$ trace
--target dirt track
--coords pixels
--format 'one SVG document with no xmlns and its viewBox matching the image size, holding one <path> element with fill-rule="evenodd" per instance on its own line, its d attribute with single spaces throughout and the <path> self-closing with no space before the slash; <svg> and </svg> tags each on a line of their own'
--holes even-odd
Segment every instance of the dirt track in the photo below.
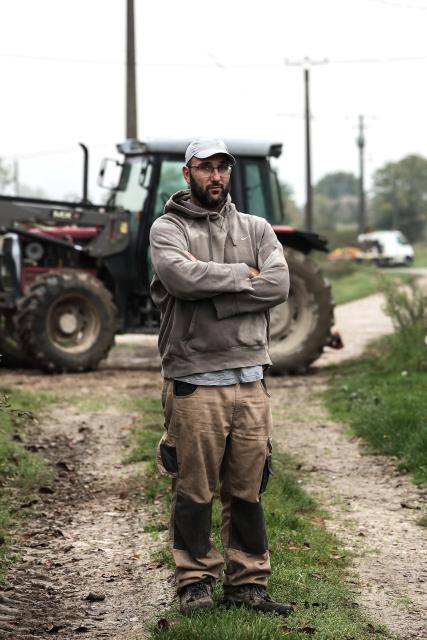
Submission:
<svg viewBox="0 0 427 640">
<path fill-rule="evenodd" d="M 174 598 L 169 572 L 159 567 L 153 554 L 164 542 L 143 531 L 145 526 L 160 517 L 155 508 L 148 508 L 142 499 L 138 465 L 123 465 L 126 439 L 137 415 L 109 407 L 107 397 L 134 394 L 158 394 L 161 384 L 154 338 L 135 339 L 132 348 L 118 348 L 99 372 L 69 376 L 41 376 L 36 373 L 2 372 L 2 385 L 57 392 L 64 404 L 47 409 L 31 436 L 29 445 L 49 458 L 57 469 L 57 478 L 51 487 L 45 487 L 36 505 L 23 505 L 24 525 L 16 532 L 17 550 L 23 557 L 10 572 L 9 587 L 0 594 L 0 637 L 16 640 L 54 637 L 72 639 L 83 634 L 92 639 L 129 640 L 144 636 L 145 621 L 160 616 Z M 327 524 L 355 553 L 354 574 L 350 577 L 356 598 L 375 618 L 397 632 L 402 640 L 427 638 L 427 625 L 422 606 L 427 600 L 427 555 L 426 530 L 415 525 L 415 519 L 426 505 L 426 494 L 397 472 L 392 461 L 365 455 L 358 440 L 345 436 L 343 427 L 329 420 L 317 396 L 330 375 L 322 366 L 359 352 L 369 338 L 386 330 L 380 309 L 381 302 L 372 297 L 361 314 L 361 302 L 338 309 L 339 327 L 344 335 L 349 332 L 357 348 L 324 356 L 310 375 L 296 378 L 274 378 L 270 380 L 276 427 L 276 444 L 300 458 L 306 485 L 332 515 Z M 91 390 L 107 399 L 105 408 L 89 412 L 66 400 L 78 396 L 91 397 Z"/>
</svg>

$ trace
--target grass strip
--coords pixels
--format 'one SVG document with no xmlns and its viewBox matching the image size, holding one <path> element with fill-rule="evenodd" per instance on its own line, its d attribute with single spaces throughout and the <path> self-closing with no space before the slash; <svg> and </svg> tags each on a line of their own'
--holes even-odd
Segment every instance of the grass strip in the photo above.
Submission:
<svg viewBox="0 0 427 640">
<path fill-rule="evenodd" d="M 333 381 L 331 388 L 326 392 L 326 400 L 329 411 L 337 419 L 349 423 L 356 434 L 364 438 L 371 446 L 373 452 L 396 456 L 400 459 L 400 468 L 411 473 L 417 482 L 427 483 L 427 346 L 425 340 L 425 331 L 422 327 L 413 326 L 375 342 L 362 359 L 341 366 Z"/>
<path fill-rule="evenodd" d="M 415 257 L 413 265 L 415 267 L 427 267 L 427 243 L 417 243 L 414 247 Z"/>
<path fill-rule="evenodd" d="M 51 471 L 45 461 L 38 455 L 27 450 L 24 443 L 25 431 L 28 424 L 32 419 L 33 412 L 55 399 L 45 394 L 25 394 L 21 392 L 0 388 L 0 584 L 4 583 L 7 566 L 14 560 L 9 551 L 10 541 L 9 531 L 20 505 L 31 500 L 36 494 L 39 487 L 51 480 Z"/>
<path fill-rule="evenodd" d="M 277 640 L 285 637 L 294 640 L 306 638 L 308 634 L 322 640 L 365 640 L 373 634 L 380 640 L 390 637 L 384 628 L 369 623 L 361 615 L 354 600 L 348 570 L 350 558 L 334 537 L 325 531 L 323 517 L 313 500 L 301 488 L 296 463 L 288 456 L 278 455 L 275 462 L 275 473 L 263 498 L 273 569 L 268 589 L 274 598 L 294 604 L 295 612 L 287 620 L 273 615 L 263 615 L 241 609 L 224 609 L 218 606 L 212 611 L 196 613 L 190 616 L 181 616 L 175 606 L 167 613 L 167 617 L 150 627 L 151 638 L 170 640 Z M 144 483 L 146 496 L 149 500 L 162 503 L 165 512 L 169 507 L 169 480 L 158 474 L 154 458 L 156 445 L 162 431 L 163 419 L 161 404 L 157 398 L 147 397 L 141 400 L 142 424 L 135 429 L 129 461 L 145 460 L 147 465 Z M 219 532 L 220 509 L 216 499 L 213 514 L 213 541 L 221 549 Z M 170 552 L 166 548 L 156 555 L 156 560 L 172 567 Z M 218 601 L 222 593 L 218 585 L 215 590 Z"/>
<path fill-rule="evenodd" d="M 331 283 L 334 300 L 336 304 L 343 304 L 377 293 L 384 286 L 384 282 L 391 282 L 397 285 L 410 283 L 417 277 L 412 274 L 400 272 L 398 274 L 391 269 L 379 269 L 374 265 L 367 265 L 341 261 L 336 263 L 331 263 L 324 259 L 320 261 L 323 274 Z"/>
</svg>

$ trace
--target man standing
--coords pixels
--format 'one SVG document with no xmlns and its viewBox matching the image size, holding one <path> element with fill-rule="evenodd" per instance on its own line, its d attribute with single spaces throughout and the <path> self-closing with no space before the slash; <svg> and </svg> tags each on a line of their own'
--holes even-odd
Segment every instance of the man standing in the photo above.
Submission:
<svg viewBox="0 0 427 640">
<path fill-rule="evenodd" d="M 197 140 L 186 149 L 183 175 L 190 188 L 176 193 L 166 203 L 164 214 L 153 223 L 150 236 L 152 261 L 155 273 L 151 288 L 153 300 L 162 312 L 159 343 L 164 381 L 162 398 L 165 415 L 165 431 L 158 448 L 159 469 L 173 478 L 170 536 L 176 569 L 175 573 L 182 612 L 213 607 L 212 584 L 224 574 L 224 559 L 210 541 L 212 502 L 216 484 L 220 483 L 222 510 L 221 537 L 226 559 L 223 604 L 288 615 L 290 605 L 274 602 L 265 589 L 271 570 L 260 494 L 265 489 L 270 471 L 272 422 L 269 397 L 263 377 L 264 368 L 271 363 L 267 350 L 269 309 L 286 300 L 289 288 L 288 270 L 282 247 L 269 224 L 262 218 L 238 212 L 229 197 L 230 176 L 235 160 L 222 140 Z"/>
</svg>

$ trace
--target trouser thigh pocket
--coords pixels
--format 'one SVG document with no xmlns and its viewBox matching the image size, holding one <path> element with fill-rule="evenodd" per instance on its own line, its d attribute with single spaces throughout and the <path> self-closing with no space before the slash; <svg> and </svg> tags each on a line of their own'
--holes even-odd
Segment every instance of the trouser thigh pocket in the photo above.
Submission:
<svg viewBox="0 0 427 640">
<path fill-rule="evenodd" d="M 158 468 L 161 474 L 177 477 L 178 473 L 178 462 L 177 457 L 176 442 L 174 437 L 165 432 L 160 441 L 157 448 L 156 459 Z"/>
</svg>

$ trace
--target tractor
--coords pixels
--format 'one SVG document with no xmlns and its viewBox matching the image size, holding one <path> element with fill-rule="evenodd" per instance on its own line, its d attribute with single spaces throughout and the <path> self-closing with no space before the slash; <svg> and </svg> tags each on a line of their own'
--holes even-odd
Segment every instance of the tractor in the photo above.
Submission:
<svg viewBox="0 0 427 640">
<path fill-rule="evenodd" d="M 120 159 L 104 159 L 97 182 L 108 189 L 104 205 L 93 205 L 87 197 L 88 153 L 84 145 L 83 197 L 78 203 L 0 195 L 0 353 L 4 355 L 0 366 L 33 366 L 54 373 L 92 371 L 109 353 L 117 333 L 157 333 L 159 325 L 159 314 L 150 297 L 151 266 L 149 248 L 149 231 L 154 220 L 162 214 L 165 202 L 171 194 L 185 186 L 182 175 L 183 156 L 187 141 L 154 140 L 148 141 L 127 140 L 118 146 Z M 326 345 L 334 346 L 331 287 L 309 255 L 314 250 L 327 251 L 327 241 L 315 233 L 300 231 L 285 225 L 279 184 L 272 160 L 281 154 L 282 145 L 259 141 L 231 140 L 225 142 L 237 161 L 231 175 L 231 196 L 239 210 L 264 217 L 270 222 L 284 248 L 290 271 L 290 293 L 288 301 L 271 309 L 270 350 L 274 373 L 296 373 L 305 371 L 321 354 Z"/>
</svg>

